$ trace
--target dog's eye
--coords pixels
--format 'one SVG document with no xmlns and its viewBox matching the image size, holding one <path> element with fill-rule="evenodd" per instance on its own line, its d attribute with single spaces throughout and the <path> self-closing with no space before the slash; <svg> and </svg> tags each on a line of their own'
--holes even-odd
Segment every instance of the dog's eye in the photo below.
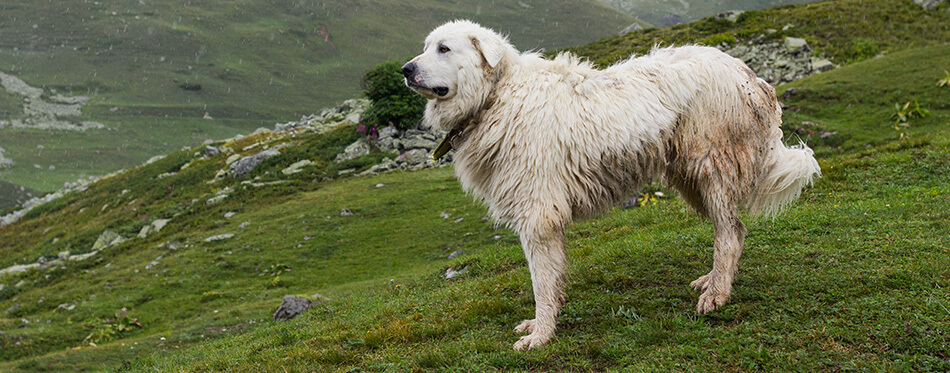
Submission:
<svg viewBox="0 0 950 373">
<path fill-rule="evenodd" d="M 438 49 L 439 53 L 447 53 L 451 50 L 449 48 L 443 45 L 440 45 Z"/>
</svg>

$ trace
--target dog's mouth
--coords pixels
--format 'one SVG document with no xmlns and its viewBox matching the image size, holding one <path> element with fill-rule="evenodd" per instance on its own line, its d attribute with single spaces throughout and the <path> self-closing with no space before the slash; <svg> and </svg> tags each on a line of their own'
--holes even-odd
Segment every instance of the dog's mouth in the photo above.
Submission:
<svg viewBox="0 0 950 373">
<path fill-rule="evenodd" d="M 449 87 L 429 87 L 418 84 L 406 78 L 406 84 L 408 87 L 421 93 L 426 96 L 424 92 L 428 91 L 434 95 L 440 97 L 445 97 L 449 92 Z"/>
</svg>

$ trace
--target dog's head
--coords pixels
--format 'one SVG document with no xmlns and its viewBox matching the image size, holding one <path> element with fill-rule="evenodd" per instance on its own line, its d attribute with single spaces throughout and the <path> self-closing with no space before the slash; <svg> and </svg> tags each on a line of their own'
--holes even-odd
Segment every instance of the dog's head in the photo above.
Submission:
<svg viewBox="0 0 950 373">
<path fill-rule="evenodd" d="M 456 126 L 452 122 L 481 108 L 504 65 L 518 54 L 505 37 L 469 21 L 461 20 L 447 23 L 433 30 L 426 39 L 423 53 L 417 56 L 404 65 L 402 70 L 408 87 L 430 100 L 426 113 L 426 121 L 447 129 Z M 439 119 L 431 118 L 434 110 L 440 110 Z"/>
</svg>

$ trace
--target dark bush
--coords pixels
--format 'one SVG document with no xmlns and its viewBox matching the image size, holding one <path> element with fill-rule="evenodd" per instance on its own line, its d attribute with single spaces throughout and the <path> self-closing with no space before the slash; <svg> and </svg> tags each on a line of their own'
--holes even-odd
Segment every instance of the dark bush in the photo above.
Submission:
<svg viewBox="0 0 950 373">
<path fill-rule="evenodd" d="M 381 126 L 393 125 L 400 129 L 408 129 L 416 127 L 420 120 L 424 111 L 425 99 L 405 86 L 401 70 L 402 64 L 398 59 L 377 65 L 372 69 L 368 70 L 363 79 L 364 94 L 371 100 L 371 106 L 364 115 L 361 121 L 369 127 L 375 124 Z"/>
</svg>

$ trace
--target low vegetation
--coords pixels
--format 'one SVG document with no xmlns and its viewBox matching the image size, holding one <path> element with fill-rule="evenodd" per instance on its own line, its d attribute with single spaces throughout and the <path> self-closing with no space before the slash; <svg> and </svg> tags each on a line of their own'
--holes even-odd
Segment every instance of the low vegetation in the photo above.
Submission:
<svg viewBox="0 0 950 373">
<path fill-rule="evenodd" d="M 654 46 L 680 45 L 690 43 L 710 45 L 742 43 L 757 40 L 781 40 L 787 36 L 805 39 L 814 50 L 840 64 L 866 60 L 882 53 L 886 54 L 906 49 L 943 44 L 950 39 L 950 13 L 945 8 L 929 11 L 909 0 L 838 0 L 799 5 L 790 5 L 762 10 L 751 10 L 740 14 L 735 22 L 713 17 L 665 28 L 653 28 L 607 38 L 590 44 L 564 49 L 586 57 L 598 65 L 605 66 L 627 58 L 634 54 L 645 54 Z"/>
<path fill-rule="evenodd" d="M 837 69 L 778 87 L 785 109 L 785 134 L 791 143 L 801 138 L 815 148 L 824 176 L 777 220 L 749 219 L 749 234 L 731 302 L 717 312 L 700 316 L 693 311 L 697 295 L 687 285 L 710 268 L 712 229 L 677 197 L 645 200 L 640 208 L 622 209 L 573 226 L 568 233 L 571 279 L 557 337 L 550 346 L 523 354 L 511 350 L 517 322 L 531 315 L 533 302 L 528 272 L 515 235 L 482 219 L 487 211 L 460 190 L 450 167 L 363 177 L 338 177 L 340 169 L 363 169 L 385 155 L 375 154 L 340 164 L 332 161 L 338 151 L 364 134 L 351 124 L 323 134 L 298 132 L 279 156 L 268 159 L 247 177 L 207 183 L 226 165 L 227 154 L 203 159 L 201 149 L 185 150 L 102 181 L 41 207 L 17 224 L 0 228 L 0 268 L 56 257 L 59 252 L 85 253 L 106 229 L 130 238 L 156 219 L 172 219 L 162 231 L 121 243 L 85 261 L 71 262 L 61 269 L 33 270 L 0 279 L 0 371 L 129 370 L 160 371 L 562 371 L 566 370 L 701 371 L 950 370 L 950 184 L 950 90 L 934 83 L 943 77 L 950 51 L 943 26 L 930 25 L 937 41 L 909 34 L 905 49 L 856 25 L 853 30 L 886 54 L 877 58 L 857 59 Z M 315 298 L 317 292 L 329 299 L 288 323 L 269 320 L 285 293 Z M 841 9 L 866 12 L 870 23 L 879 11 L 892 10 L 892 21 L 916 15 L 923 24 L 944 15 L 918 12 L 907 2 L 881 1 Z M 844 1 L 761 11 L 777 24 L 784 24 L 779 15 L 795 17 L 855 3 Z M 279 140 L 262 134 L 214 146 L 227 146 L 246 156 Z M 305 158 L 315 163 L 299 174 L 283 175 L 282 168 Z M 908 126 L 893 130 L 895 113 L 905 109 Z M 230 186 L 230 196 L 216 205 L 205 201 Z M 448 268 L 467 271 L 451 281 L 442 276 Z M 205 242 L 208 236 L 235 233 L 227 240 Z M 449 261 L 446 256 L 460 249 L 467 253 Z M 916 103 L 926 116 L 910 117 Z M 713 29 L 702 37 L 728 32 Z"/>
<path fill-rule="evenodd" d="M 426 99 L 406 87 L 401 70 L 402 66 L 405 62 L 400 60 L 393 60 L 376 66 L 368 71 L 364 77 L 364 94 L 373 104 L 362 117 L 360 122 L 375 126 L 385 126 L 392 125 L 402 130 L 416 128 L 423 115 Z"/>
</svg>

